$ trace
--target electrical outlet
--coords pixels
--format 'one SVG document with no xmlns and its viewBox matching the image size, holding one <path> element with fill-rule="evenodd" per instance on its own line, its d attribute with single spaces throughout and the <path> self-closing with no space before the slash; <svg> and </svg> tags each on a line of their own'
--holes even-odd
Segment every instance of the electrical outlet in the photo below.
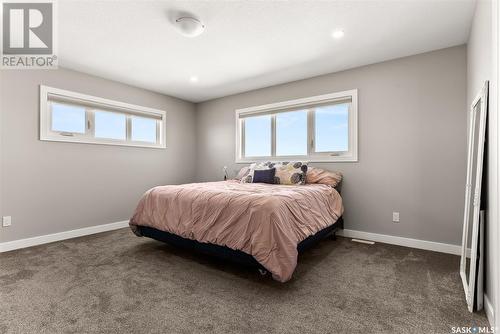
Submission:
<svg viewBox="0 0 500 334">
<path fill-rule="evenodd" d="M 5 227 L 11 226 L 12 221 L 11 216 L 5 216 L 3 217 L 2 218 L 2 226 Z"/>
<path fill-rule="evenodd" d="M 393 212 L 392 215 L 392 221 L 395 223 L 399 223 L 400 221 L 400 213 L 398 212 Z"/>
</svg>

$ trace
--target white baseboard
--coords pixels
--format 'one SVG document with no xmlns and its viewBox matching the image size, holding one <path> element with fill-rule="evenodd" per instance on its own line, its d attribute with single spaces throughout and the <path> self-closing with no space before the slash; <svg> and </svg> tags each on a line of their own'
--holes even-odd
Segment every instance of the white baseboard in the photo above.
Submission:
<svg viewBox="0 0 500 334">
<path fill-rule="evenodd" d="M 100 225 L 46 235 L 23 239 L 0 243 L 0 253 L 9 251 L 48 243 L 89 235 L 118 229 L 123 228 L 128 226 L 128 221 L 122 221 L 108 224 Z M 446 253 L 457 255 L 461 255 L 461 246 L 421 240 L 373 233 L 345 229 L 338 231 L 338 235 L 351 238 L 355 238 L 396 245 Z"/>
<path fill-rule="evenodd" d="M 489 295 L 484 294 L 484 309 L 489 322 L 491 327 L 495 327 L 497 325 L 496 324 L 494 316 L 494 309 L 492 304 L 488 296 Z"/>
<path fill-rule="evenodd" d="M 128 226 L 128 221 L 122 221 L 108 224 L 94 226 L 57 233 L 23 239 L 0 243 L 0 253 L 23 248 L 69 239 L 113 230 L 114 230 L 126 227 Z"/>
<path fill-rule="evenodd" d="M 355 238 L 396 245 L 439 252 L 457 255 L 461 255 L 461 245 L 455 245 L 435 242 L 401 237 L 379 234 L 353 230 L 346 229 L 342 230 L 339 230 L 337 234 L 340 236 L 351 238 Z"/>
</svg>

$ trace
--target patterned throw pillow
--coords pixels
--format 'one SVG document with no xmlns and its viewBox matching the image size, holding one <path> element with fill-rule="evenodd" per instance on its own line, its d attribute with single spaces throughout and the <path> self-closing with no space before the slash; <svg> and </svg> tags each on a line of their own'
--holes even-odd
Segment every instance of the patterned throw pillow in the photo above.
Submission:
<svg viewBox="0 0 500 334">
<path fill-rule="evenodd" d="M 276 168 L 276 179 L 277 183 L 285 185 L 300 185 L 305 184 L 308 167 L 306 162 L 279 162 L 281 163 L 276 163 L 271 166 Z"/>
<path fill-rule="evenodd" d="M 272 168 L 268 165 L 272 163 L 268 162 L 264 162 L 266 163 L 261 162 L 259 163 L 252 163 L 249 167 L 249 169 L 248 174 L 247 174 L 241 179 L 241 183 L 252 183 L 253 181 L 254 171 L 257 170 L 266 170 Z"/>
<path fill-rule="evenodd" d="M 249 168 L 249 172 L 246 176 L 241 179 L 241 183 L 253 183 L 254 170 L 264 170 L 274 168 L 276 168 L 275 179 L 275 184 L 290 185 L 301 185 L 306 183 L 306 176 L 308 168 L 307 162 L 273 162 L 267 161 L 269 162 L 263 162 L 255 163 L 251 164 Z"/>
</svg>

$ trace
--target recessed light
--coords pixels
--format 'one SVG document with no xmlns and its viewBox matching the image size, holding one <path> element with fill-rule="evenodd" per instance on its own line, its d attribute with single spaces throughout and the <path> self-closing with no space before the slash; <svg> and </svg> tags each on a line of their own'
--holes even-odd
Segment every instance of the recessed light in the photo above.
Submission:
<svg viewBox="0 0 500 334">
<path fill-rule="evenodd" d="M 189 78 L 190 82 L 195 83 L 199 81 L 197 80 L 199 80 L 197 76 L 192 76 Z"/>
<path fill-rule="evenodd" d="M 336 39 L 342 38 L 344 35 L 345 34 L 343 30 L 336 30 L 332 33 L 332 37 Z"/>
</svg>

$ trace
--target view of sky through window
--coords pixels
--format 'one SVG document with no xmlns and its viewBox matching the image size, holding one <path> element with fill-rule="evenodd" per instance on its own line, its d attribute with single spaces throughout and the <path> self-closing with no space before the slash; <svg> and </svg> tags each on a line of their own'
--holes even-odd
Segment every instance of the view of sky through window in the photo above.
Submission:
<svg viewBox="0 0 500 334">
<path fill-rule="evenodd" d="M 245 156 L 249 157 L 270 156 L 271 154 L 271 115 L 266 115 L 264 116 L 258 116 L 245 118 L 244 124 L 245 128 Z"/>
<path fill-rule="evenodd" d="M 81 133 L 85 133 L 86 123 L 85 109 L 82 107 L 68 105 L 64 104 L 54 103 L 52 105 L 52 122 L 51 127 L 52 131 L 60 132 Z"/>
<path fill-rule="evenodd" d="M 276 116 L 276 156 L 283 156 L 307 155 L 307 110 L 302 110 L 298 111 L 279 113 Z"/>
<path fill-rule="evenodd" d="M 315 148 L 316 152 L 335 152 L 348 151 L 349 146 L 349 104 L 338 104 L 334 105 L 321 107 L 316 108 L 315 117 Z"/>
<path fill-rule="evenodd" d="M 146 142 L 155 143 L 157 139 L 157 132 L 156 134 L 157 126 L 157 122 L 155 119 L 140 117 L 133 116 L 131 119 L 132 130 L 131 133 L 131 139 L 134 141 L 139 141 Z"/>
<path fill-rule="evenodd" d="M 106 138 L 111 139 L 126 140 L 126 115 L 117 113 L 102 111 L 95 111 L 95 138 Z"/>
</svg>

